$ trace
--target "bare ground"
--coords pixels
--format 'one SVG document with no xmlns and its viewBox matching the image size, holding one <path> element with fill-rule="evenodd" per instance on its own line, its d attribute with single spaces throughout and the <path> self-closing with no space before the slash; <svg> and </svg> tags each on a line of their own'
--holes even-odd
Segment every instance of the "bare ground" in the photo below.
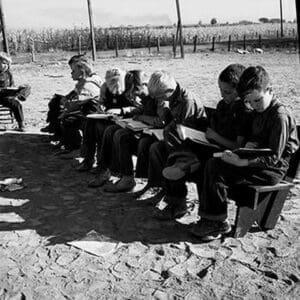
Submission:
<svg viewBox="0 0 300 300">
<path fill-rule="evenodd" d="M 70 78 L 66 58 L 57 62 L 39 62 L 34 64 L 12 65 L 17 83 L 31 83 L 33 93 L 24 105 L 28 134 L 7 133 L 0 136 L 0 179 L 17 176 L 23 178 L 26 188 L 16 192 L 0 192 L 0 299 L 296 299 L 300 297 L 299 240 L 300 186 L 293 188 L 276 228 L 267 232 L 260 232 L 254 227 L 244 238 L 236 239 L 229 237 L 206 244 L 200 242 L 190 236 L 184 221 L 193 220 L 193 216 L 179 222 L 159 222 L 153 218 L 153 205 L 148 201 L 137 201 L 129 194 L 109 195 L 100 189 L 88 189 L 87 184 L 92 175 L 77 173 L 74 169 L 75 160 L 60 160 L 53 155 L 48 136 L 38 134 L 39 128 L 43 127 L 49 99 L 54 92 L 66 93 L 74 86 Z M 162 57 L 125 57 L 117 59 L 107 58 L 98 59 L 95 68 L 102 77 L 108 67 L 119 66 L 128 69 L 142 68 L 150 73 L 157 69 L 165 69 L 173 73 L 180 82 L 200 96 L 205 105 L 215 105 L 219 98 L 217 83 L 218 73 L 229 63 L 238 62 L 246 65 L 261 64 L 269 71 L 273 79 L 274 90 L 282 101 L 291 108 L 300 123 L 300 79 L 299 59 L 295 53 L 272 52 L 261 55 L 241 55 L 233 53 L 203 53 L 187 55 L 185 60 Z M 110 240 L 115 247 L 112 252 L 100 257 L 84 252 L 66 243 L 84 237 L 92 230 L 96 231 L 98 240 Z M 194 185 L 190 185 L 189 203 L 196 211 L 197 199 Z M 230 204 L 230 219 L 234 219 L 235 207 Z"/>
</svg>

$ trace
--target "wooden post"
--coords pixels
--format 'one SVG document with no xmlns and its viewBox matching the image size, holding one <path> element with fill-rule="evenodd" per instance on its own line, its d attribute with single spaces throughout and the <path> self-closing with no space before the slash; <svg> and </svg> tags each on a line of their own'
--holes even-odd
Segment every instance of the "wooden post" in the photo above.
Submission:
<svg viewBox="0 0 300 300">
<path fill-rule="evenodd" d="M 9 54 L 9 48 L 7 39 L 5 23 L 5 17 L 2 4 L 2 0 L 0 0 L 0 27 L 2 32 L 3 40 L 3 48 L 5 53 Z"/>
<path fill-rule="evenodd" d="M 181 15 L 180 11 L 180 7 L 179 0 L 176 0 L 177 13 L 178 17 L 178 24 L 177 26 L 179 30 L 179 37 L 181 53 L 181 58 L 184 58 L 184 48 L 183 44 L 182 29 Z"/>
<path fill-rule="evenodd" d="M 276 33 L 278 39 L 279 37 L 279 31 L 277 29 Z"/>
<path fill-rule="evenodd" d="M 243 49 L 246 50 L 246 35 L 244 35 L 243 38 Z"/>
<path fill-rule="evenodd" d="M 130 48 L 133 49 L 133 39 L 132 32 L 130 32 Z"/>
<path fill-rule="evenodd" d="M 176 58 L 176 38 L 174 34 L 172 36 L 172 45 L 173 57 Z"/>
<path fill-rule="evenodd" d="M 160 37 L 157 37 L 157 51 L 159 54 L 160 50 Z"/>
<path fill-rule="evenodd" d="M 82 45 L 81 40 L 81 34 L 79 34 L 78 39 L 78 54 L 80 55 L 82 53 L 81 49 Z"/>
<path fill-rule="evenodd" d="M 147 38 L 147 43 L 149 54 L 151 53 L 151 38 L 149 34 Z"/>
<path fill-rule="evenodd" d="M 108 50 L 110 47 L 110 37 L 108 34 L 106 37 L 106 46 Z"/>
<path fill-rule="evenodd" d="M 118 37 L 116 34 L 115 39 L 115 49 L 116 57 L 120 56 L 119 55 L 118 50 Z"/>
<path fill-rule="evenodd" d="M 95 36 L 94 31 L 93 16 L 91 4 L 90 0 L 87 0 L 88 6 L 89 21 L 90 25 L 90 31 L 92 46 L 92 56 L 94 62 L 96 58 L 96 51 Z"/>
<path fill-rule="evenodd" d="M 258 43 L 260 49 L 262 46 L 261 38 L 261 34 L 259 34 L 259 36 Z"/>
<path fill-rule="evenodd" d="M 30 38 L 31 44 L 31 61 L 34 62 L 35 62 L 35 46 L 34 39 L 32 38 Z"/>
<path fill-rule="evenodd" d="M 300 4 L 298 0 L 295 0 L 296 6 L 297 22 L 297 29 L 298 43 L 299 59 L 299 63 L 300 61 Z"/>
<path fill-rule="evenodd" d="M 212 46 L 211 51 L 215 51 L 215 36 L 213 36 L 212 41 Z"/>
<path fill-rule="evenodd" d="M 196 34 L 194 37 L 194 42 L 193 40 L 194 47 L 193 52 L 196 53 L 197 49 L 197 42 L 198 38 Z"/>
<path fill-rule="evenodd" d="M 283 20 L 282 5 L 282 0 L 280 0 L 280 16 L 281 30 L 281 37 L 285 36 L 284 35 L 283 30 Z"/>
<path fill-rule="evenodd" d="M 228 44 L 228 52 L 230 52 L 231 48 L 231 35 L 229 35 Z"/>
</svg>

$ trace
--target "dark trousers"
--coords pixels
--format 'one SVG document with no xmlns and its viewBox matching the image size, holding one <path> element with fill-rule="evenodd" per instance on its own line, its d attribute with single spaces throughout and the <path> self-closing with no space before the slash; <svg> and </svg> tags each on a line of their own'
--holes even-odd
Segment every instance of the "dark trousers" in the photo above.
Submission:
<svg viewBox="0 0 300 300">
<path fill-rule="evenodd" d="M 121 128 L 120 126 L 115 124 L 116 125 L 111 125 L 106 128 L 103 134 L 101 146 L 100 151 L 97 152 L 97 157 L 98 165 L 101 169 L 106 170 L 104 169 L 109 169 L 112 171 L 117 171 L 120 169 L 117 158 L 116 160 L 115 158 L 117 157 L 116 148 L 114 147 L 114 143 L 113 139 L 115 132 Z"/>
<path fill-rule="evenodd" d="M 24 119 L 23 111 L 21 103 L 16 98 L 12 97 L 1 97 L 0 100 L 0 104 L 8 108 L 12 111 L 14 116 L 16 120 L 19 125 L 23 125 Z"/>
<path fill-rule="evenodd" d="M 284 176 L 285 172 L 282 170 L 267 170 L 248 167 L 237 167 L 224 162 L 219 158 L 210 158 L 205 166 L 201 193 L 199 199 L 199 216 L 212 220 L 224 221 L 227 217 L 227 205 L 228 187 L 232 187 L 236 184 L 243 182 L 247 184 L 274 185 L 278 183 Z"/>
<path fill-rule="evenodd" d="M 133 154 L 136 154 L 137 150 L 138 140 L 132 131 L 128 129 L 122 129 L 124 128 L 116 130 L 113 137 L 113 141 L 115 149 L 116 155 L 115 159 L 118 161 L 119 171 L 122 175 L 129 176 L 133 176 L 134 172 L 134 169 L 132 157 Z"/>
<path fill-rule="evenodd" d="M 167 144 L 163 141 L 153 143 L 150 147 L 149 154 L 148 179 L 148 184 L 151 186 L 155 186 L 159 187 L 163 186 L 163 179 L 162 172 L 164 167 L 165 167 L 169 153 L 170 153 L 170 149 Z"/>
<path fill-rule="evenodd" d="M 61 126 L 60 121 L 58 117 L 63 111 L 63 107 L 66 100 L 64 96 L 56 94 L 55 94 L 49 102 L 48 105 L 49 111 L 48 109 L 47 118 L 46 120 L 49 124 L 49 126 L 56 136 L 60 136 L 61 134 Z"/>
<path fill-rule="evenodd" d="M 71 150 L 75 150 L 80 148 L 82 139 L 80 131 L 81 129 L 82 131 L 85 125 L 85 120 L 81 117 L 77 117 L 73 116 L 71 117 L 67 117 L 61 121 L 61 134 L 62 132 L 61 141 L 63 145 L 64 145 L 66 149 Z"/>
<path fill-rule="evenodd" d="M 141 178 L 148 178 L 149 158 L 149 156 L 150 146 L 157 141 L 153 136 L 146 135 L 142 135 L 142 136 L 139 141 L 137 151 L 136 173 L 136 177 Z"/>
<path fill-rule="evenodd" d="M 96 154 L 96 148 L 97 150 L 100 154 L 100 150 L 102 142 L 103 135 L 106 128 L 112 124 L 110 121 L 105 120 L 101 120 L 87 119 L 84 129 L 83 133 L 82 148 L 82 155 L 86 161 L 90 162 L 94 162 L 95 152 Z"/>
</svg>

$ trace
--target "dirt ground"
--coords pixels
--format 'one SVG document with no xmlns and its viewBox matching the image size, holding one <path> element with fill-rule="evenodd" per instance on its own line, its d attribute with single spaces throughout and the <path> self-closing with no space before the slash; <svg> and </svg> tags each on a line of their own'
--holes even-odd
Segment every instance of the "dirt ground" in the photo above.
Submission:
<svg viewBox="0 0 300 300">
<path fill-rule="evenodd" d="M 244 238 L 236 239 L 229 237 L 208 243 L 201 243 L 188 233 L 189 223 L 195 219 L 194 214 L 176 222 L 160 222 L 153 218 L 154 207 L 149 200 L 135 200 L 130 193 L 114 195 L 104 192 L 101 188 L 89 189 L 86 183 L 92 178 L 92 174 L 75 172 L 76 160 L 60 160 L 54 155 L 49 143 L 49 136 L 40 134 L 39 129 L 44 126 L 48 101 L 55 92 L 65 94 L 75 85 L 70 78 L 66 54 L 63 60 L 12 65 L 17 84 L 28 83 L 32 85 L 32 96 L 23 104 L 28 131 L 22 134 L 8 132 L 0 135 L 0 179 L 11 177 L 22 177 L 26 187 L 22 190 L 11 192 L 0 192 L 0 299 L 190 299 L 300 299 L 300 266 L 299 262 L 300 186 L 296 185 L 285 204 L 281 217 L 275 229 L 267 232 L 259 232 L 255 226 Z M 291 108 L 300 124 L 300 77 L 299 58 L 296 53 L 272 51 L 261 55 L 254 54 L 242 55 L 235 53 L 208 53 L 188 54 L 184 60 L 164 56 L 152 57 L 128 56 L 120 58 L 99 58 L 95 64 L 96 71 L 103 77 L 107 67 L 118 66 L 127 69 L 143 69 L 150 73 L 157 69 L 166 69 L 175 75 L 178 81 L 201 97 L 205 105 L 215 105 L 220 98 L 217 86 L 218 73 L 228 64 L 238 62 L 247 66 L 261 64 L 268 70 L 272 77 L 274 90 L 280 99 Z M 111 251 L 101 256 L 96 256 L 68 244 L 68 242 L 84 238 L 110 242 Z M 194 184 L 189 184 L 189 204 L 196 212 L 197 198 Z M 230 204 L 230 220 L 234 220 L 235 206 Z M 138 187 L 145 183 L 140 180 Z"/>
</svg>

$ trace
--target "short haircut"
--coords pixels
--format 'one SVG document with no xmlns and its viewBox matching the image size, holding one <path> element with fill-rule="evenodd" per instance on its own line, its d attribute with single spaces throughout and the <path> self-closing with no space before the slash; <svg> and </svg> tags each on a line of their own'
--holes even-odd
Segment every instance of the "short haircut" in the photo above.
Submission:
<svg viewBox="0 0 300 300">
<path fill-rule="evenodd" d="M 251 66 L 246 69 L 241 76 L 238 84 L 237 89 L 239 95 L 242 99 L 249 91 L 254 90 L 265 91 L 270 87 L 271 81 L 270 83 L 270 78 L 266 70 L 261 66 Z"/>
<path fill-rule="evenodd" d="M 177 83 L 173 76 L 172 76 L 168 73 L 166 71 L 160 70 L 162 71 L 157 71 L 152 74 L 150 78 L 148 83 L 148 87 L 149 95 L 152 97 L 158 97 L 165 96 L 169 95 L 174 92 L 177 86 Z"/>
<path fill-rule="evenodd" d="M 132 87 L 134 91 L 139 91 L 143 89 L 143 85 L 148 83 L 148 78 L 145 72 L 141 70 L 132 70 L 128 72 L 127 71 L 125 78 L 125 89 L 126 91 L 131 89 Z"/>
<path fill-rule="evenodd" d="M 220 81 L 229 84 L 234 87 L 237 87 L 239 80 L 246 67 L 240 64 L 230 64 L 220 73 L 219 78 Z"/>
<path fill-rule="evenodd" d="M 69 59 L 68 64 L 71 65 L 76 62 L 81 61 L 89 62 L 88 57 L 87 59 L 85 52 L 84 54 L 80 54 L 76 55 L 73 56 Z"/>
<path fill-rule="evenodd" d="M 126 71 L 123 70 L 115 67 L 115 68 L 108 69 L 106 72 L 105 79 L 106 84 L 110 92 L 114 93 L 117 92 L 118 94 L 122 94 L 125 90 L 125 81 Z"/>
</svg>

